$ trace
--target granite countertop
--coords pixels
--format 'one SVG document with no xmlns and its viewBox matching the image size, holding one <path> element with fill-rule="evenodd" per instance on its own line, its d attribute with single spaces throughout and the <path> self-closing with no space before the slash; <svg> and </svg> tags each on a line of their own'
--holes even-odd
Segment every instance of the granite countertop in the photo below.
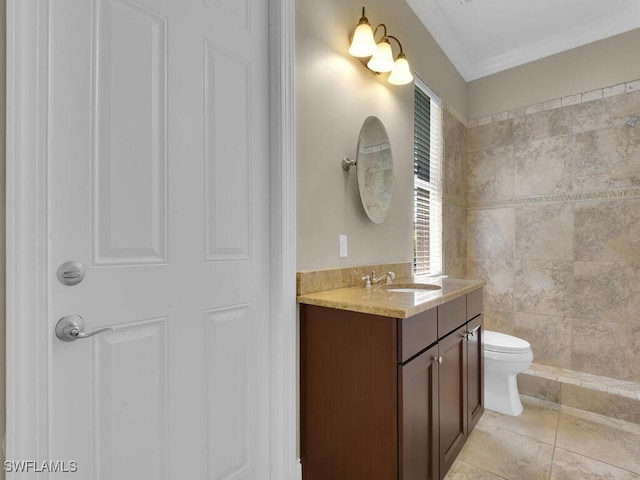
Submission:
<svg viewBox="0 0 640 480">
<path fill-rule="evenodd" d="M 384 289 L 385 285 L 378 285 L 367 288 L 361 286 L 335 289 L 306 294 L 297 297 L 298 303 L 320 306 L 396 318 L 407 318 L 432 308 L 466 294 L 484 286 L 485 281 L 444 278 L 432 279 L 425 281 L 416 281 L 410 278 L 398 278 L 393 283 L 397 285 L 412 283 L 422 283 L 440 286 L 440 289 L 415 293 L 389 292 Z"/>
</svg>

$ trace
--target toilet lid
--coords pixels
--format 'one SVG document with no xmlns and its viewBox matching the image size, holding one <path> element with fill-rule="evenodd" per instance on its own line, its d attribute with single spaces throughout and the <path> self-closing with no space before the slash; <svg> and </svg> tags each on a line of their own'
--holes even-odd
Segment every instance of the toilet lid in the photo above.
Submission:
<svg viewBox="0 0 640 480">
<path fill-rule="evenodd" d="M 509 335 L 497 332 L 485 330 L 484 335 L 484 349 L 491 351 L 505 353 L 522 353 L 530 350 L 530 343 L 522 339 Z"/>
</svg>

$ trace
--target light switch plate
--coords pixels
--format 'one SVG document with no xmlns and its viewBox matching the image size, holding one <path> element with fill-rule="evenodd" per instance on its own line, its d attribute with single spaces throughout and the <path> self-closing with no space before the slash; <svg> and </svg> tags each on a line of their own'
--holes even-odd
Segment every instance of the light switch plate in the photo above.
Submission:
<svg viewBox="0 0 640 480">
<path fill-rule="evenodd" d="M 342 258 L 347 257 L 347 236 L 345 235 L 339 235 L 339 245 L 340 257 Z"/>
</svg>

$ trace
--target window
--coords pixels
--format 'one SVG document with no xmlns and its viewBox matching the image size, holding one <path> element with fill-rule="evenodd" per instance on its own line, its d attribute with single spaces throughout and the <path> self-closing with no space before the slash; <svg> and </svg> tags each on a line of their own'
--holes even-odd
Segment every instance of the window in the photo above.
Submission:
<svg viewBox="0 0 640 480">
<path fill-rule="evenodd" d="M 440 100 L 421 80 L 417 79 L 414 88 L 415 93 L 414 106 L 414 276 L 427 275 L 433 276 L 442 274 L 442 166 L 442 109 Z"/>
</svg>

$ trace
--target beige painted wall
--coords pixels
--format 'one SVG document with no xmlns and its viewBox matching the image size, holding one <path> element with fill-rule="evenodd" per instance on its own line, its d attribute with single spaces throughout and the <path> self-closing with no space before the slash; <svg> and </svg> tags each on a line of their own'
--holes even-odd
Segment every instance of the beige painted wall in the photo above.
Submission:
<svg viewBox="0 0 640 480">
<path fill-rule="evenodd" d="M 640 79 L 640 65 L 638 49 L 640 42 L 640 28 L 632 31 L 574 49 L 473 81 L 468 83 L 467 100 L 467 119 L 473 119 L 575 94 L 615 85 L 633 80 Z"/>
<path fill-rule="evenodd" d="M 296 4 L 296 100 L 297 174 L 297 268 L 303 270 L 410 261 L 412 253 L 413 91 L 411 86 L 392 86 L 372 74 L 356 59 L 348 55 L 349 38 L 361 14 L 362 2 L 338 0 L 318 2 L 299 0 Z M 367 3 L 367 16 L 374 25 L 385 22 L 389 34 L 398 36 L 414 71 L 436 92 L 463 115 L 466 103 L 466 84 L 406 3 L 374 0 Z M 377 115 L 386 126 L 394 155 L 395 180 L 392 206 L 387 219 L 378 226 L 368 220 L 360 203 L 355 170 L 345 173 L 340 164 L 343 157 L 354 158 L 359 130 L 368 115 Z M 339 258 L 338 234 L 348 235 L 348 258 Z"/>
</svg>

